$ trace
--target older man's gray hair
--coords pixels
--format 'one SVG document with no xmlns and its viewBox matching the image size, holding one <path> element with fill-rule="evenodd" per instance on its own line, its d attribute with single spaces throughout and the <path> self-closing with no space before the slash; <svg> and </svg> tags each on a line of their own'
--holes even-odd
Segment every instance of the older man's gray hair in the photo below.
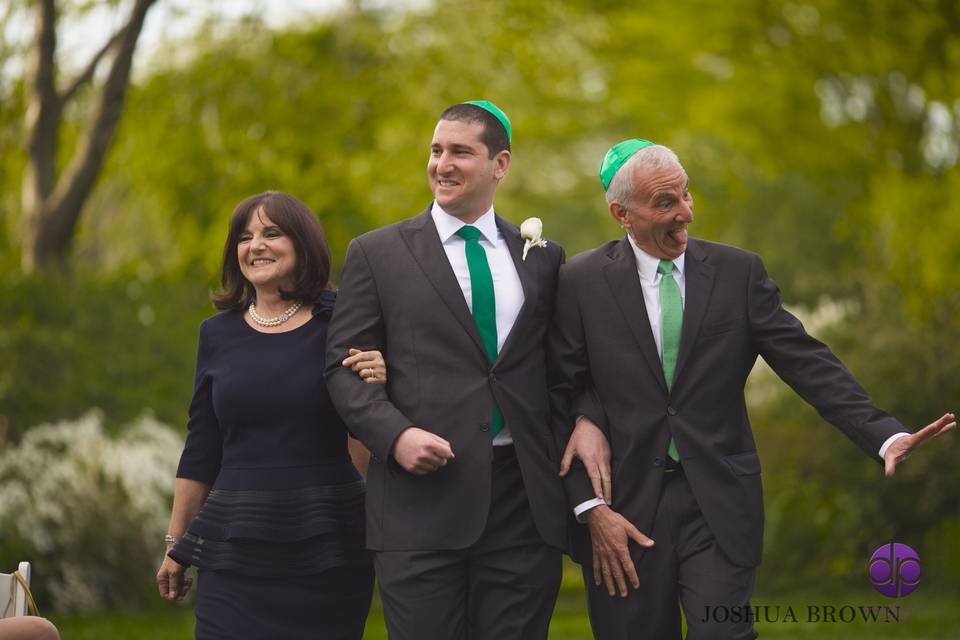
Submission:
<svg viewBox="0 0 960 640">
<path fill-rule="evenodd" d="M 635 168 L 639 166 L 644 166 L 657 169 L 673 166 L 682 166 L 677 155 L 669 148 L 663 145 L 652 145 L 642 149 L 629 158 L 626 162 L 613 177 L 606 192 L 606 200 L 608 204 L 616 202 L 626 206 L 632 204 L 633 192 L 633 176 Z"/>
</svg>

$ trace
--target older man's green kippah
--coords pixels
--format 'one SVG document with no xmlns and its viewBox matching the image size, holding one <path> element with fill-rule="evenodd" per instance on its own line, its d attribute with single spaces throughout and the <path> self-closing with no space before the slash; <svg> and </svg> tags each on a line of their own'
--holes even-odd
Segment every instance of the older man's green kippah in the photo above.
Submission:
<svg viewBox="0 0 960 640">
<path fill-rule="evenodd" d="M 505 130 L 508 141 L 512 144 L 512 133 L 510 121 L 506 115 L 501 109 L 491 102 L 484 100 L 474 100 L 465 102 L 462 104 L 469 104 L 480 108 L 488 112 L 496 118 L 501 123 Z"/>
<path fill-rule="evenodd" d="M 656 144 L 650 141 L 636 138 L 622 141 L 610 148 L 603 159 L 599 172 L 600 180 L 605 191 L 607 190 L 614 176 L 627 160 L 640 150 Z"/>
</svg>

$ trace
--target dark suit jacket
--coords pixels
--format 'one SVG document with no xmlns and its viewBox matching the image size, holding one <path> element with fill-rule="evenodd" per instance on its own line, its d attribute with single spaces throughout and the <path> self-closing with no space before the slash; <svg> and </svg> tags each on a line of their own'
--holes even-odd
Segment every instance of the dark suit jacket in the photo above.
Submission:
<svg viewBox="0 0 960 640">
<path fill-rule="evenodd" d="M 558 472 L 558 459 L 550 425 L 550 409 L 545 367 L 545 333 L 552 314 L 559 265 L 563 262 L 563 248 L 552 242 L 545 248 L 531 249 L 525 262 L 520 259 L 523 244 L 517 227 L 498 217 L 497 222 L 513 257 L 526 299 L 496 361 L 490 365 L 461 289 L 446 256 L 428 207 L 421 215 L 359 236 L 348 247 L 338 299 L 328 333 L 326 382 L 333 401 L 351 432 L 372 451 L 367 494 L 368 546 L 375 550 L 436 550 L 465 548 L 477 541 L 484 529 L 490 505 L 492 439 L 489 427 L 495 398 L 513 437 L 526 491 L 539 533 L 547 544 L 560 548 L 565 544 L 566 503 Z M 418 477 L 403 470 L 389 454 L 399 433 L 413 424 L 449 440 L 456 458 L 435 473 Z M 339 365 L 350 347 L 383 350 L 389 377 L 386 386 L 365 384 L 351 371 Z"/>
<path fill-rule="evenodd" d="M 779 289 L 767 274 L 759 256 L 728 246 L 690 238 L 685 258 L 685 307 L 680 349 L 672 390 L 668 392 L 644 303 L 634 254 L 627 238 L 577 256 L 561 269 L 555 320 L 550 339 L 555 426 L 561 446 L 571 429 L 569 398 L 580 397 L 575 408 L 606 428 L 612 451 L 613 507 L 643 531 L 650 532 L 660 493 L 667 448 L 672 434 L 687 477 L 714 536 L 731 561 L 741 566 L 758 566 L 762 548 L 763 514 L 760 466 L 744 400 L 744 384 L 759 354 L 781 378 L 869 456 L 879 462 L 878 450 L 889 436 L 906 429 L 892 417 L 875 407 L 861 386 L 826 346 L 807 334 L 799 321 L 782 307 Z M 568 498 L 575 505 L 594 496 L 582 467 L 567 480 Z"/>
</svg>

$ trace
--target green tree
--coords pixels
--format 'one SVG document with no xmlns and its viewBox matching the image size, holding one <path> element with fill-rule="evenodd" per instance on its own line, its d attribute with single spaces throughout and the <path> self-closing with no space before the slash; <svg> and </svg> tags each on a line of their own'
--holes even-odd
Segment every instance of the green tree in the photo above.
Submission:
<svg viewBox="0 0 960 640">
<path fill-rule="evenodd" d="M 96 181 L 122 112 L 131 70 L 133 54 L 147 13 L 156 0 L 135 0 L 125 23 L 92 57 L 76 76 L 65 83 L 59 77 L 57 51 L 58 8 L 56 0 L 42 0 L 33 3 L 34 33 L 23 81 L 28 90 L 25 123 L 27 158 L 21 191 L 24 230 L 23 234 L 22 265 L 25 272 L 56 267 L 65 268 L 79 217 Z M 89 122 L 79 133 L 75 148 L 68 156 L 61 144 L 61 129 L 65 111 L 81 90 L 91 84 L 102 61 L 110 54 L 112 61 L 94 99 Z M 63 167 L 57 165 L 65 158 L 69 158 Z"/>
</svg>

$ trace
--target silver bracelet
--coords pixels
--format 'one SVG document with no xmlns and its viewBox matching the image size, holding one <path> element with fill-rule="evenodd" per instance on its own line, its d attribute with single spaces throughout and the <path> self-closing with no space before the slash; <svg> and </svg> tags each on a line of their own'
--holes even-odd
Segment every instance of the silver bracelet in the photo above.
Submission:
<svg viewBox="0 0 960 640">
<path fill-rule="evenodd" d="M 165 534 L 164 539 L 165 543 L 168 544 L 175 544 L 178 542 L 179 538 L 171 535 L 169 534 Z"/>
</svg>

